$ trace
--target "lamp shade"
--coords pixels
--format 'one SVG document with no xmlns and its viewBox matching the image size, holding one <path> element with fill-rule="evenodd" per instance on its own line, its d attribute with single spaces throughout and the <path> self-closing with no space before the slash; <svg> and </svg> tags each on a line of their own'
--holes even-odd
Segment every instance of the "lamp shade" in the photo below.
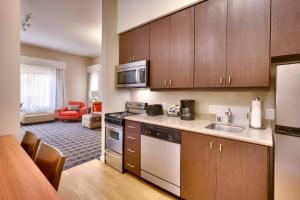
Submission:
<svg viewBox="0 0 300 200">
<path fill-rule="evenodd" d="M 98 91 L 89 91 L 89 97 L 92 98 L 97 98 L 98 96 Z"/>
</svg>

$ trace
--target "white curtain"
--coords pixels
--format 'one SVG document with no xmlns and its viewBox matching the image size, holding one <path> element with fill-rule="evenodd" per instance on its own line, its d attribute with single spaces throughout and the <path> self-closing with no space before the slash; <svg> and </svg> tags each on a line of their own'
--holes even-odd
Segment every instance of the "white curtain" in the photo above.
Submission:
<svg viewBox="0 0 300 200">
<path fill-rule="evenodd" d="M 65 82 L 64 73 L 64 69 L 58 69 L 60 68 L 56 69 L 56 93 L 55 104 L 55 108 L 58 109 L 64 107 L 65 103 Z"/>
<path fill-rule="evenodd" d="M 51 67 L 37 66 L 21 64 L 21 103 L 23 103 L 22 109 L 27 113 L 37 113 L 42 112 L 53 111 L 56 107 L 56 84 L 57 86 L 56 79 L 56 69 Z"/>
</svg>

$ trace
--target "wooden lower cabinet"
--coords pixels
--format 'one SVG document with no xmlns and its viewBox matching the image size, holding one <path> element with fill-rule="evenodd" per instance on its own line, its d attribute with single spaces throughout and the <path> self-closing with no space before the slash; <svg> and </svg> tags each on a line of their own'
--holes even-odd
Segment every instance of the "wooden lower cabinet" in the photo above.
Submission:
<svg viewBox="0 0 300 200">
<path fill-rule="evenodd" d="M 141 134 L 141 124 L 142 123 L 125 120 L 125 135 L 124 156 L 124 169 L 138 176 L 140 176 L 141 161 L 141 146 L 140 142 Z"/>
<path fill-rule="evenodd" d="M 181 161 L 181 197 L 188 200 L 242 200 L 269 200 L 269 148 L 264 146 L 226 139 L 187 132 L 182 132 Z"/>
</svg>

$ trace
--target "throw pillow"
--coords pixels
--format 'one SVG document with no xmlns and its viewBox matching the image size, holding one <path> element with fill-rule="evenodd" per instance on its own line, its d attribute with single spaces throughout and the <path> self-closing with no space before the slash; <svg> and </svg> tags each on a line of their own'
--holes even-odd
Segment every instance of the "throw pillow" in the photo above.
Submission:
<svg viewBox="0 0 300 200">
<path fill-rule="evenodd" d="M 69 105 L 68 108 L 69 111 L 76 111 L 80 110 L 80 106 L 78 105 Z"/>
</svg>

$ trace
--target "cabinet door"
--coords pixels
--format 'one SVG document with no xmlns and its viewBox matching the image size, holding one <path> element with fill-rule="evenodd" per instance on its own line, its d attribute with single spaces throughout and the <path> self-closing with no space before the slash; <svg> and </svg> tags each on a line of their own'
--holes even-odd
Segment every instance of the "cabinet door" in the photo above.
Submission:
<svg viewBox="0 0 300 200">
<path fill-rule="evenodd" d="M 169 63 L 170 41 L 170 17 L 166 17 L 153 22 L 150 25 L 150 88 L 164 88 L 168 87 L 169 73 Z"/>
<path fill-rule="evenodd" d="M 272 16 L 271 20 L 272 24 L 271 29 L 271 56 L 279 56 L 296 54 L 300 54 L 300 42 L 299 38 L 300 32 L 300 0 L 272 0 Z"/>
<path fill-rule="evenodd" d="M 169 72 L 171 76 L 169 84 L 173 88 L 193 88 L 194 59 L 194 7 L 189 8 L 174 14 L 170 16 L 170 65 Z"/>
<path fill-rule="evenodd" d="M 181 197 L 186 199 L 199 200 L 215 200 L 216 196 L 216 154 L 217 152 L 214 147 L 216 143 L 216 138 L 214 137 L 199 134 L 187 132 L 182 132 L 181 145 Z"/>
<path fill-rule="evenodd" d="M 232 87 L 265 87 L 269 86 L 269 76 L 270 60 L 269 56 L 270 46 L 270 0 L 228 0 L 228 10 L 227 33 L 227 86 Z"/>
<path fill-rule="evenodd" d="M 127 63 L 132 62 L 133 50 L 133 43 L 134 33 L 131 31 L 124 33 L 120 35 L 119 40 L 119 62 L 120 64 L 124 64 Z"/>
<path fill-rule="evenodd" d="M 132 57 L 133 57 L 133 61 L 148 60 L 149 60 L 149 25 L 145 25 L 143 26 L 138 28 L 134 30 L 133 31 L 134 36 L 133 43 L 134 47 Z"/>
<path fill-rule="evenodd" d="M 252 144 L 236 141 L 225 139 L 218 138 L 217 140 L 219 145 L 222 145 L 220 150 L 218 154 L 217 181 L 217 200 L 268 200 L 268 168 L 269 164 L 268 160 L 268 147 Z"/>
<path fill-rule="evenodd" d="M 195 6 L 195 65 L 194 86 L 199 88 L 204 87 L 225 87 L 226 71 L 226 34 L 227 4 L 227 0 L 210 0 L 199 4 Z"/>
</svg>

